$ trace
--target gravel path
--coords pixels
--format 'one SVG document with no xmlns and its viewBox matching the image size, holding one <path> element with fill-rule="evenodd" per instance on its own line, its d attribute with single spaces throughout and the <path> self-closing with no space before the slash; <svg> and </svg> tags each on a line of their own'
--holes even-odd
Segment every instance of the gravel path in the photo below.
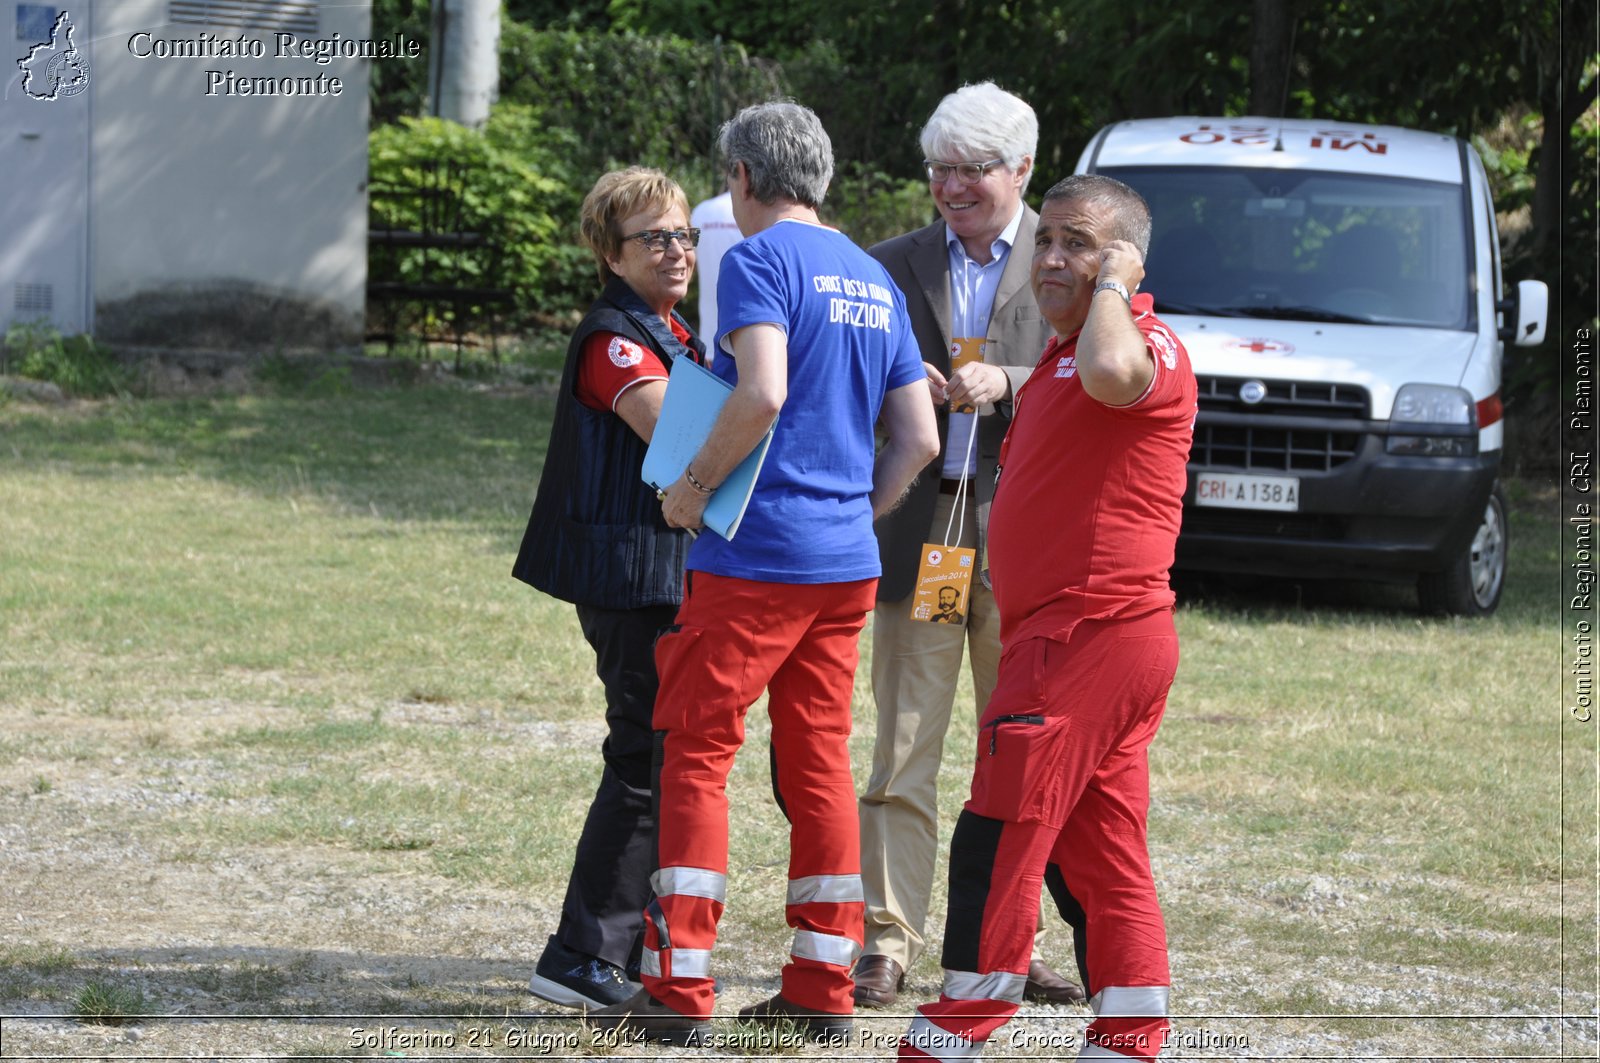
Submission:
<svg viewBox="0 0 1600 1063">
<path fill-rule="evenodd" d="M 218 797 L 217 766 L 203 759 L 171 758 L 152 776 L 148 756 L 74 759 L 72 742 L 54 741 L 54 753 L 0 763 L 0 1000 L 0 1059 L 525 1058 L 887 1058 L 907 1022 L 906 1015 L 862 1014 L 851 1046 L 826 1049 L 753 1034 L 723 1019 L 712 1048 L 661 1052 L 644 1046 L 596 1044 L 568 1012 L 544 1013 L 523 985 L 557 913 L 558 897 L 533 897 L 420 872 L 414 853 L 195 843 L 163 824 L 171 816 L 241 809 Z M 1171 1059 L 1594 1059 L 1597 1055 L 1593 1017 L 1562 1020 L 1513 1000 L 1560 1000 L 1558 985 L 1497 987 L 1508 1003 L 1491 1018 L 1454 1017 L 1450 1000 L 1492 998 L 1497 989 L 1425 969 L 1404 970 L 1372 965 L 1306 973 L 1353 1012 L 1342 1018 L 1232 1017 L 1238 988 L 1281 962 L 1223 934 L 1212 951 L 1172 955 L 1180 983 Z M 1088 1015 L 1086 1009 L 1030 1007 L 991 1044 L 987 1058 L 1072 1059 Z M 717 960 L 726 1014 L 776 990 L 770 944 L 731 938 Z M 90 1024 L 71 1017 L 74 1000 L 92 983 L 142 996 L 147 1015 L 123 1025 Z M 1187 888 L 1217 874 L 1226 854 L 1201 867 L 1193 858 L 1157 859 L 1165 888 Z M 1305 897 L 1306 906 L 1338 906 L 1351 886 L 1330 878 Z M 914 970 L 907 1004 L 937 993 L 931 962 Z M 1378 1015 L 1453 1016 L 1383 1020 Z"/>
</svg>

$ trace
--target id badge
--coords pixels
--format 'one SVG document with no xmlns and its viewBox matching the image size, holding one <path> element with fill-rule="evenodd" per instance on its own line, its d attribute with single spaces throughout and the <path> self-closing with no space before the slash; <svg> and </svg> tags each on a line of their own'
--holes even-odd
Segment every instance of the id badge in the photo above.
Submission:
<svg viewBox="0 0 1600 1063">
<path fill-rule="evenodd" d="M 972 363 L 983 363 L 985 358 L 987 339 L 983 337 L 959 337 L 952 340 L 950 368 L 952 374 L 963 366 Z M 958 413 L 976 413 L 976 407 L 966 404 L 958 405 L 951 404 L 950 411 Z"/>
<path fill-rule="evenodd" d="M 911 620 L 965 627 L 974 563 L 975 552 L 972 548 L 949 547 L 931 543 L 924 544 L 912 606 Z"/>
</svg>

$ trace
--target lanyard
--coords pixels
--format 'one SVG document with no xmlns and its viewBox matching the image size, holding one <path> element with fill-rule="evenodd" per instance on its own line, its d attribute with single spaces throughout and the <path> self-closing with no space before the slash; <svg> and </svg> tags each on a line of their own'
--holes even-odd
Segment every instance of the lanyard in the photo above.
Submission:
<svg viewBox="0 0 1600 1063">
<path fill-rule="evenodd" d="M 964 503 L 970 479 L 967 471 L 971 463 L 979 427 L 975 412 L 968 439 L 966 452 L 961 465 L 962 470 L 954 503 L 945 534 L 944 545 L 948 548 L 959 542 L 964 531 L 965 510 Z M 951 538 L 951 528 L 955 529 L 955 539 Z M 956 524 L 958 512 L 960 523 Z"/>
</svg>

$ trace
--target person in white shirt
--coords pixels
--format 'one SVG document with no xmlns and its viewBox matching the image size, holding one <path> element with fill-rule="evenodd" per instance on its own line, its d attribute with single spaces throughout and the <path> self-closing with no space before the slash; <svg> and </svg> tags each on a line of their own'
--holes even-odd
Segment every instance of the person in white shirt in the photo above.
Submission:
<svg viewBox="0 0 1600 1063">
<path fill-rule="evenodd" d="M 691 212 L 690 225 L 701 230 L 700 241 L 697 249 L 699 286 L 698 304 L 699 316 L 697 335 L 705 338 L 709 349 L 716 351 L 717 301 L 717 286 L 719 262 L 724 253 L 742 238 L 733 216 L 730 192 L 725 191 L 696 205 Z"/>
</svg>

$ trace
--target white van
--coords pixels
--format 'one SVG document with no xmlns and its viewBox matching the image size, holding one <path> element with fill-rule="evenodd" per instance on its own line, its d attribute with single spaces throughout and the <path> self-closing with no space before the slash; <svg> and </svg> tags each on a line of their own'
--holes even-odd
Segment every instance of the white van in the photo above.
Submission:
<svg viewBox="0 0 1600 1063">
<path fill-rule="evenodd" d="M 1200 381 L 1200 399 L 1177 566 L 1280 575 L 1415 580 L 1424 610 L 1476 617 L 1492 613 L 1500 598 L 1506 572 L 1507 514 L 1498 476 L 1503 442 L 1501 371 L 1504 341 L 1533 346 L 1543 339 L 1548 298 L 1544 282 L 1521 281 L 1513 298 L 1503 302 L 1500 253 L 1491 191 L 1478 155 L 1459 138 L 1393 127 L 1251 118 L 1171 118 L 1119 122 L 1095 134 L 1076 170 L 1110 175 L 1136 188 L 1150 204 L 1154 225 L 1143 288 L 1185 343 Z"/>
</svg>

